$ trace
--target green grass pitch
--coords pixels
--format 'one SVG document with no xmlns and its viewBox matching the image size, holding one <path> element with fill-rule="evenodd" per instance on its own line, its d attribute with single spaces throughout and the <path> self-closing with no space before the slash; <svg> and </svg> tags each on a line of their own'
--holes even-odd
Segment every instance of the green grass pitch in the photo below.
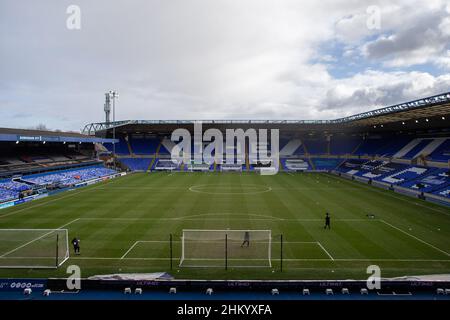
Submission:
<svg viewBox="0 0 450 320">
<path fill-rule="evenodd" d="M 71 250 L 71 258 L 58 269 L 0 269 L 0 277 L 66 277 L 66 267 L 73 264 L 81 266 L 82 278 L 97 274 L 167 271 L 178 278 L 215 279 L 367 279 L 366 267 L 373 264 L 380 266 L 382 277 L 450 273 L 450 209 L 326 174 L 313 173 L 299 174 L 280 173 L 274 176 L 262 176 L 257 174 L 215 173 L 140 173 L 79 189 L 0 211 L 0 229 L 38 228 L 43 229 L 68 228 L 69 240 L 75 236 L 81 238 L 81 256 L 75 256 Z M 272 267 L 248 268 L 188 268 L 178 267 L 181 252 L 180 237 L 183 229 L 228 229 L 263 229 L 272 231 Z M 169 251 L 169 234 L 173 234 L 173 270 L 170 270 Z M 283 272 L 280 271 L 280 234 L 283 234 L 284 248 Z M 327 210 L 331 215 L 332 230 L 324 230 L 324 215 Z M 368 218 L 366 214 L 375 214 L 375 219 Z"/>
</svg>

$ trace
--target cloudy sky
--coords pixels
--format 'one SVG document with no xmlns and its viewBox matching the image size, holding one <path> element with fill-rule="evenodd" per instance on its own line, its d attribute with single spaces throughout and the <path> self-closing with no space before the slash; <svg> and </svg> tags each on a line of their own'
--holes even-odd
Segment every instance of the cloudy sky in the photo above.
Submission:
<svg viewBox="0 0 450 320">
<path fill-rule="evenodd" d="M 117 119 L 332 119 L 422 97 L 450 91 L 450 1 L 440 0 L 339 1 L 223 0 L 38 0 L 0 0 L 0 127 L 32 127 L 41 123 L 52 129 L 79 130 L 87 123 L 103 121 L 104 92 L 115 88 L 120 94 L 117 104 Z M 67 29 L 67 22 L 74 24 L 74 15 L 66 13 L 70 4 L 80 8 L 80 29 Z"/>
</svg>

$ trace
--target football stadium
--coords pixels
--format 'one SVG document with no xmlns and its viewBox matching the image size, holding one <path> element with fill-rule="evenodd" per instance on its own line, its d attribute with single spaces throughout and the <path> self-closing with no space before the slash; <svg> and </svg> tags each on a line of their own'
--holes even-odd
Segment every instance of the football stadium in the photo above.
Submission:
<svg viewBox="0 0 450 320">
<path fill-rule="evenodd" d="M 15 129 L 1 129 L 1 236 L 0 277 L 63 278 L 67 275 L 66 265 L 78 265 L 84 278 L 105 280 L 112 275 L 139 280 L 140 275 L 154 273 L 165 279 L 228 280 L 316 280 L 367 279 L 369 266 L 379 266 L 382 279 L 445 280 L 450 269 L 450 168 L 450 92 L 332 121 L 202 121 L 201 139 L 212 127 L 222 133 L 244 131 L 243 161 L 212 163 L 173 160 L 176 146 L 171 133 L 181 128 L 192 134 L 188 143 L 194 153 L 216 143 L 198 140 L 194 128 L 199 121 L 154 121 L 136 120 L 87 124 L 83 134 L 57 133 Z M 250 163 L 251 154 L 271 151 L 273 141 L 259 137 L 257 145 L 246 144 L 250 129 L 271 131 L 279 130 L 279 168 L 273 175 L 262 172 L 276 166 L 273 162 L 262 163 L 260 157 Z M 233 136 L 233 157 L 240 152 L 238 139 Z M 80 253 L 72 248 L 72 239 L 79 239 Z M 330 226 L 325 228 L 325 213 L 330 215 Z M 436 282 L 429 285 L 435 290 Z"/>
<path fill-rule="evenodd" d="M 129 318 L 140 302 L 146 313 L 158 311 L 180 319 L 261 316 L 308 313 L 302 306 L 310 306 L 318 312 L 335 312 L 333 306 L 343 306 L 347 315 L 349 303 L 371 306 L 396 301 L 403 304 L 401 310 L 413 313 L 415 309 L 431 310 L 450 301 L 450 4 L 445 0 L 375 0 L 371 2 L 341 0 L 249 0 L 97 1 L 1 0 L 0 5 L 0 310 L 25 300 L 37 308 L 20 308 L 40 315 L 38 304 L 55 311 L 50 305 L 68 306 L 61 315 L 70 310 L 85 310 L 79 302 L 93 301 L 99 312 L 125 310 Z M 101 309 L 101 302 L 118 301 Z M 432 304 L 429 309 L 416 301 Z"/>
</svg>

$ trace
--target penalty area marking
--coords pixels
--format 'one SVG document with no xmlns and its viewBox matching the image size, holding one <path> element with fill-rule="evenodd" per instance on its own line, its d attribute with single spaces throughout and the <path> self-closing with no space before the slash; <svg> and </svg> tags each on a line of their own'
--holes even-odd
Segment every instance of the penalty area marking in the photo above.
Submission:
<svg viewBox="0 0 450 320">
<path fill-rule="evenodd" d="M 329 258 L 333 261 L 335 260 L 331 255 L 324 247 L 320 242 L 316 242 L 319 247 L 326 253 Z"/>
<path fill-rule="evenodd" d="M 125 257 L 139 244 L 142 243 L 170 243 L 170 240 L 139 240 L 134 242 L 131 246 L 120 258 L 120 260 L 129 259 Z M 328 259 L 318 259 L 321 260 L 329 260 L 336 261 L 333 257 L 325 248 L 320 242 L 316 241 L 293 241 L 289 242 L 282 242 L 285 244 L 313 244 L 318 245 L 321 250 L 330 258 Z M 221 259 L 210 259 L 206 258 L 204 259 L 198 258 L 200 259 L 189 259 L 192 260 L 223 260 Z M 288 261 L 304 260 L 306 259 L 285 259 Z M 281 243 L 278 241 L 273 241 L 270 243 L 274 244 Z M 179 243 L 182 241 L 176 240 L 172 243 Z M 249 259 L 252 260 L 267 260 L 265 259 Z M 155 260 L 159 260 L 161 258 L 150 258 Z M 231 259 L 234 260 L 248 260 L 246 259 Z M 146 257 L 141 259 L 147 259 Z M 140 259 L 139 257 L 135 259 Z"/>
</svg>

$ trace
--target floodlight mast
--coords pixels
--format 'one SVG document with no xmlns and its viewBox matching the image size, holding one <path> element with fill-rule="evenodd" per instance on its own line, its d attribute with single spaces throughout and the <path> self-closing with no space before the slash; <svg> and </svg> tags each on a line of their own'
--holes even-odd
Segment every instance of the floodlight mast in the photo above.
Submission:
<svg viewBox="0 0 450 320">
<path fill-rule="evenodd" d="M 113 143 L 113 152 L 114 168 L 116 171 L 116 152 L 115 143 L 116 145 L 115 136 L 115 125 L 114 127 L 115 119 L 115 99 L 119 97 L 118 92 L 114 90 L 110 90 L 109 92 L 109 96 L 113 103 Z"/>
</svg>

